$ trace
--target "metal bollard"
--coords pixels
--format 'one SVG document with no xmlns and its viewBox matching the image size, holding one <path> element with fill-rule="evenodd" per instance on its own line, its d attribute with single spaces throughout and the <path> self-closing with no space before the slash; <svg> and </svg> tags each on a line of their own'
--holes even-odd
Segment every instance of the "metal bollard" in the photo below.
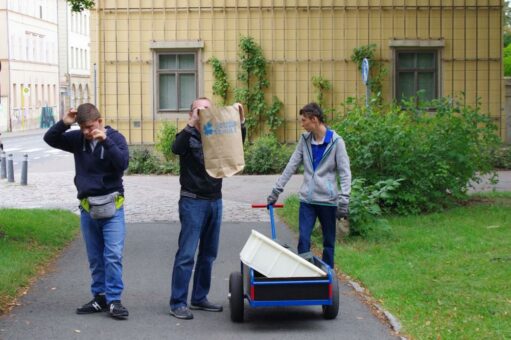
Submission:
<svg viewBox="0 0 511 340">
<path fill-rule="evenodd" d="M 1 162 L 0 167 L 0 179 L 4 179 L 7 177 L 6 164 L 6 157 L 5 152 L 1 152 L 0 159 Z"/>
<path fill-rule="evenodd" d="M 14 174 L 13 159 L 13 155 L 11 154 L 8 155 L 7 164 L 7 176 L 8 182 L 14 182 Z"/>
<path fill-rule="evenodd" d="M 25 154 L 22 163 L 22 168 L 20 184 L 23 185 L 27 185 L 28 159 L 28 154 Z"/>
</svg>

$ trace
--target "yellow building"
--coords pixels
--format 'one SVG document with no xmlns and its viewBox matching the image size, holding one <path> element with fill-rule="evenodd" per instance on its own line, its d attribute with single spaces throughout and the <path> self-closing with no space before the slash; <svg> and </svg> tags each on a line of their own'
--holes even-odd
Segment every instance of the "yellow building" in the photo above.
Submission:
<svg viewBox="0 0 511 340">
<path fill-rule="evenodd" d="M 501 137 L 505 137 L 504 95 L 502 61 L 502 4 L 500 0 L 166 0 L 97 0 L 95 9 L 91 11 L 91 63 L 96 64 L 97 104 L 109 124 L 120 129 L 131 143 L 153 144 L 161 120 L 173 120 L 181 127 L 186 123 L 188 108 L 193 98 L 200 96 L 214 97 L 212 93 L 213 75 L 208 59 L 216 57 L 225 64 L 231 85 L 240 86 L 236 79 L 239 36 L 250 36 L 261 46 L 268 62 L 269 98 L 275 94 L 284 104 L 281 115 L 286 119 L 278 131 L 282 141 L 295 141 L 301 131 L 298 114 L 299 108 L 316 98 L 311 78 L 320 75 L 331 82 L 332 88 L 327 97 L 327 107 L 334 107 L 350 96 L 365 96 L 365 88 L 356 65 L 350 60 L 354 48 L 373 43 L 377 44 L 376 58 L 382 62 L 389 71 L 384 81 L 383 94 L 387 101 L 422 89 L 429 98 L 465 93 L 467 103 L 473 104 L 480 97 L 483 112 L 489 113 L 498 125 Z"/>
</svg>

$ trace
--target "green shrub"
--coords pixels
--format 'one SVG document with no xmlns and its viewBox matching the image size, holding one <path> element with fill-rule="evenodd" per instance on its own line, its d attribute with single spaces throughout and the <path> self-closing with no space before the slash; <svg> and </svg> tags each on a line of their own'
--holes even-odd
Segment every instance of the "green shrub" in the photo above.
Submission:
<svg viewBox="0 0 511 340">
<path fill-rule="evenodd" d="M 133 174 L 145 174 L 156 173 L 158 169 L 160 162 L 156 156 L 152 154 L 150 150 L 146 149 L 136 149 L 131 152 L 130 156 L 130 160 L 128 169 L 128 173 Z"/>
<path fill-rule="evenodd" d="M 347 113 L 333 127 L 344 139 L 350 156 L 352 173 L 355 178 L 365 178 L 369 186 L 388 179 L 402 179 L 401 185 L 397 189 L 391 200 L 385 202 L 383 208 L 393 212 L 404 214 L 438 210 L 456 200 L 465 198 L 469 181 L 480 181 L 482 175 L 494 173 L 491 161 L 493 151 L 499 142 L 495 127 L 490 117 L 479 112 L 479 107 L 464 106 L 460 101 L 443 98 L 417 107 L 412 105 L 413 99 L 403 107 L 394 104 L 376 108 L 367 108 L 353 100 L 347 102 Z"/>
<path fill-rule="evenodd" d="M 495 151 L 492 158 L 492 162 L 494 167 L 498 169 L 511 169 L 511 147 L 503 145 L 498 148 Z"/>
<path fill-rule="evenodd" d="M 160 151 L 165 159 L 166 161 L 174 160 L 178 157 L 173 153 L 171 148 L 175 140 L 177 132 L 177 129 L 175 125 L 167 121 L 165 121 L 158 132 L 157 137 L 157 141 L 155 145 L 156 150 Z"/>
<path fill-rule="evenodd" d="M 508 77 L 511 76 L 511 45 L 509 45 L 503 49 L 503 56 L 504 72 L 504 76 Z"/>
<path fill-rule="evenodd" d="M 162 160 L 154 154 L 150 149 L 146 148 L 134 148 L 130 150 L 130 160 L 128 170 L 128 174 L 172 174 L 176 175 L 179 174 L 179 165 L 178 161 L 174 160 Z"/>
<path fill-rule="evenodd" d="M 251 144 L 246 144 L 245 155 L 245 166 L 244 173 L 249 174 L 277 174 L 282 172 L 286 165 L 293 151 L 291 148 L 284 144 L 280 144 L 275 136 L 271 135 L 267 135 L 259 138 Z"/>
<path fill-rule="evenodd" d="M 366 179 L 358 178 L 352 181 L 352 189 L 349 206 L 350 212 L 349 220 L 350 230 L 350 236 L 360 236 L 367 239 L 380 239 L 388 237 L 390 234 L 391 228 L 387 220 L 381 217 L 382 211 L 380 205 L 384 205 L 387 202 L 392 201 L 392 193 L 399 187 L 401 180 L 387 179 L 389 180 L 381 181 L 373 185 L 366 185 Z"/>
</svg>

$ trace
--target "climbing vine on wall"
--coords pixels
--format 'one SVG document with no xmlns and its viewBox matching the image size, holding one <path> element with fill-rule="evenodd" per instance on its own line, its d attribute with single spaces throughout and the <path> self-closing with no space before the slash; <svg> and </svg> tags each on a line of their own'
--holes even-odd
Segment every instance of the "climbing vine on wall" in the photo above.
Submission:
<svg viewBox="0 0 511 340">
<path fill-rule="evenodd" d="M 212 87 L 213 91 L 213 94 L 219 96 L 221 99 L 221 105 L 225 105 L 227 99 L 228 93 L 230 86 L 227 75 L 222 64 L 218 58 L 212 57 L 209 61 L 213 69 L 214 82 Z"/>
<path fill-rule="evenodd" d="M 265 93 L 265 89 L 269 88 L 270 83 L 267 78 L 267 63 L 260 46 L 250 37 L 245 37 L 241 36 L 239 44 L 238 61 L 238 74 L 237 78 L 241 86 L 234 89 L 234 97 L 236 102 L 240 102 L 244 105 L 246 112 L 245 116 L 246 120 L 245 124 L 250 133 L 260 131 L 265 127 L 269 128 L 272 133 L 282 124 L 283 120 L 279 114 L 283 104 L 278 97 L 273 96 L 271 104 L 267 103 L 267 99 Z M 212 65 L 214 80 L 212 88 L 213 93 L 221 98 L 222 104 L 226 103 L 231 87 L 229 83 L 227 74 L 221 62 L 215 57 L 211 57 L 208 62 Z"/>
<path fill-rule="evenodd" d="M 329 80 L 324 78 L 320 75 L 316 76 L 312 76 L 312 83 L 316 93 L 316 101 L 324 110 L 325 108 L 325 96 L 328 91 L 331 90 L 332 86 L 330 81 Z"/>
<path fill-rule="evenodd" d="M 267 63 L 260 46 L 256 43 L 252 37 L 243 36 L 240 38 L 239 49 L 238 79 L 243 86 L 234 90 L 235 100 L 244 104 L 247 110 L 246 125 L 250 132 L 261 127 L 262 123 L 266 123 L 268 128 L 272 131 L 276 130 L 281 124 L 283 120 L 278 114 L 283 104 L 275 95 L 271 104 L 267 104 L 264 91 L 270 84 L 267 78 Z"/>
</svg>

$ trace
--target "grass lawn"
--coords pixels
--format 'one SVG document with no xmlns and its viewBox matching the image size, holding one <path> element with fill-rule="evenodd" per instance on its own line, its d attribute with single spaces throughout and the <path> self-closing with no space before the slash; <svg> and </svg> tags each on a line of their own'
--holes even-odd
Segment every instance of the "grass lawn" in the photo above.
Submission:
<svg viewBox="0 0 511 340">
<path fill-rule="evenodd" d="M 29 284 L 30 280 L 52 259 L 76 236 L 79 229 L 79 217 L 70 212 L 58 210 L 47 210 L 33 209 L 29 210 L 7 209 L 0 209 L 0 315 L 8 311 L 9 305 L 20 291 Z"/>
<path fill-rule="evenodd" d="M 426 215 L 388 218 L 393 230 L 390 239 L 370 242 L 359 239 L 349 239 L 337 245 L 335 262 L 340 270 L 363 284 L 382 305 L 399 319 L 403 327 L 403 333 L 417 339 L 511 339 L 511 193 L 496 193 L 475 196 L 468 205 L 451 209 L 445 212 Z M 278 212 L 284 222 L 296 229 L 298 203 L 296 197 L 288 200 L 285 208 Z M 321 246 L 316 237 L 316 245 Z"/>
</svg>

